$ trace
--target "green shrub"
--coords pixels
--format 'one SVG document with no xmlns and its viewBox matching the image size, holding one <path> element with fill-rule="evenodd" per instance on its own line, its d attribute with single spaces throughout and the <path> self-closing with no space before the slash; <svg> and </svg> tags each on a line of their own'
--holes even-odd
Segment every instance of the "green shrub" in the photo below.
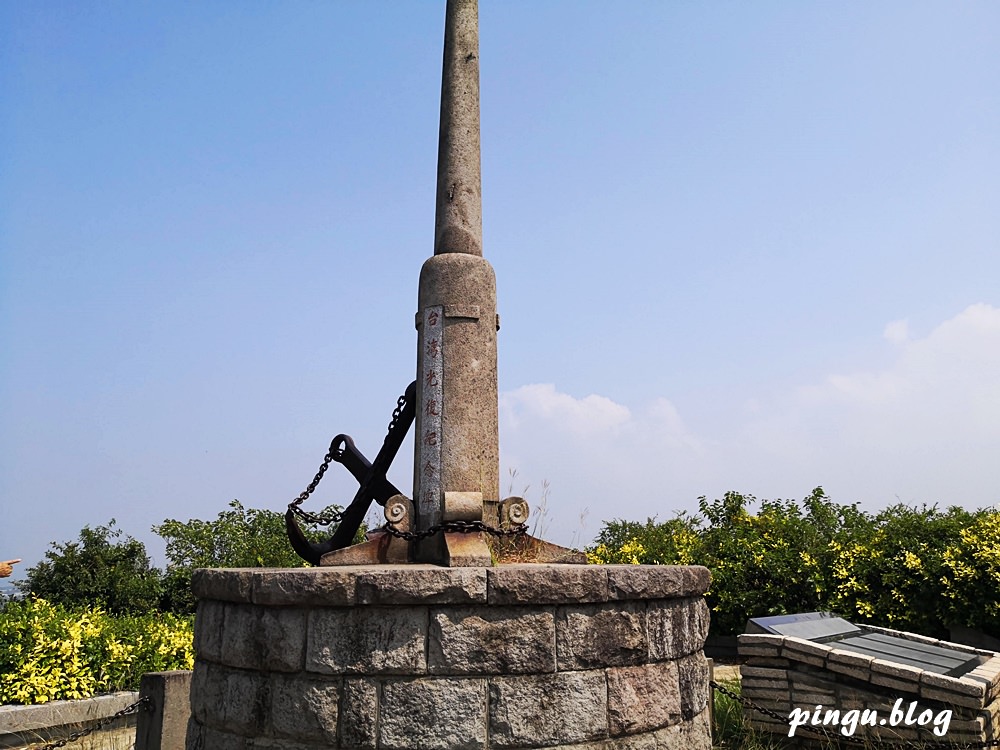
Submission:
<svg viewBox="0 0 1000 750">
<path fill-rule="evenodd" d="M 165 540 L 168 565 L 163 578 L 163 596 L 160 606 L 163 610 L 186 614 L 194 612 L 195 601 L 190 589 L 192 572 L 198 568 L 221 567 L 303 567 L 308 565 L 292 548 L 286 533 L 284 514 L 265 509 L 246 508 L 237 500 L 232 500 L 228 510 L 220 512 L 216 519 L 209 521 L 191 519 L 185 522 L 169 519 L 151 529 Z M 314 541 L 324 541 L 332 535 L 333 530 L 307 524 L 303 529 L 306 537 Z M 320 515 L 342 510 L 339 506 L 332 505 L 320 511 Z M 355 536 L 354 543 L 364 540 L 365 530 L 363 524 Z"/>
<path fill-rule="evenodd" d="M 587 554 L 594 563 L 701 564 L 712 570 L 712 582 L 706 598 L 712 611 L 711 633 L 718 635 L 742 633 L 748 618 L 805 611 L 829 610 L 853 619 L 942 638 L 952 624 L 973 627 L 995 636 L 1000 635 L 1000 512 L 991 509 L 971 512 L 955 507 L 940 512 L 936 507 L 895 505 L 873 516 L 858 509 L 857 505 L 839 505 L 827 498 L 821 487 L 801 501 L 763 500 L 729 491 L 721 500 L 700 499 L 698 516 L 681 515 L 664 523 L 615 520 L 606 523 Z"/>
<path fill-rule="evenodd" d="M 781 614 L 796 610 L 815 610 L 819 604 L 822 586 L 818 567 L 807 554 L 815 547 L 816 527 L 795 502 L 762 500 L 758 514 L 748 513 L 746 505 L 755 501 L 753 497 L 730 492 L 721 500 L 711 502 L 700 498 L 700 509 L 707 522 L 702 534 L 704 564 L 712 570 L 713 582 L 708 597 L 719 632 L 742 632 L 749 612 L 759 616 Z M 817 490 L 816 496 L 822 500 L 822 490 Z"/>
<path fill-rule="evenodd" d="M 939 571 L 943 596 L 941 606 L 948 622 L 978 629 L 1000 638 L 1000 511 L 984 512 L 979 513 L 969 525 L 959 531 L 958 538 L 942 552 Z"/>
<path fill-rule="evenodd" d="M 915 508 L 897 504 L 877 514 L 866 529 L 849 539 L 836 538 L 828 542 L 830 589 L 825 606 L 854 620 L 873 623 L 938 637 L 947 637 L 948 625 L 955 622 L 953 615 L 942 605 L 949 596 L 949 585 L 945 579 L 945 554 L 948 549 L 962 549 L 962 531 L 989 512 L 981 511 L 973 513 L 954 507 L 941 512 L 934 507 Z"/>
<path fill-rule="evenodd" d="M 144 545 L 115 527 L 113 518 L 107 525 L 94 528 L 84 526 L 78 540 L 60 544 L 53 541 L 43 561 L 26 571 L 26 579 L 16 584 L 20 592 L 70 607 L 99 607 L 114 614 L 143 613 L 158 608 L 162 592 L 161 573 L 152 566 Z"/>
<path fill-rule="evenodd" d="M 192 620 L 167 614 L 128 615 L 115 617 L 98 608 L 68 608 L 35 598 L 5 603 L 0 615 L 0 703 L 32 704 L 65 699 L 78 699 L 109 692 L 137 689 L 141 675 L 145 672 L 192 668 L 194 659 Z"/>
<path fill-rule="evenodd" d="M 647 519 L 645 524 L 621 520 L 607 521 L 595 541 L 595 545 L 587 549 L 588 562 L 599 564 L 691 564 L 700 557 L 701 543 L 697 521 L 683 514 L 659 524 L 655 519 Z"/>
</svg>

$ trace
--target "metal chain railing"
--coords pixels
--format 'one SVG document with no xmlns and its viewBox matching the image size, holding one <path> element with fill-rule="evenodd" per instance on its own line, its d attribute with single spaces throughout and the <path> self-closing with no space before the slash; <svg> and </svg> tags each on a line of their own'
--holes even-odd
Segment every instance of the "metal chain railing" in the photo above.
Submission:
<svg viewBox="0 0 1000 750">
<path fill-rule="evenodd" d="M 973 743 L 942 740 L 930 741 L 884 740 L 880 738 L 877 743 L 879 748 L 901 748 L 920 750 L 980 750 L 986 748 L 1000 747 L 1000 739 L 996 739 Z M 708 683 L 712 689 L 723 694 L 736 701 L 744 707 L 752 709 L 782 723 L 788 723 L 788 717 L 758 704 L 712 680 Z M 796 728 L 796 733 L 805 731 L 820 735 L 824 739 L 831 742 L 871 748 L 872 742 L 858 738 L 845 736 L 820 725 L 801 725 Z"/>
<path fill-rule="evenodd" d="M 139 712 L 143 708 L 150 706 L 152 702 L 149 696 L 141 696 L 139 700 L 122 709 L 114 714 L 98 721 L 92 726 L 80 731 L 60 740 L 38 747 L 32 746 L 30 750 L 55 750 L 89 735 L 109 725 L 122 717 Z"/>
</svg>

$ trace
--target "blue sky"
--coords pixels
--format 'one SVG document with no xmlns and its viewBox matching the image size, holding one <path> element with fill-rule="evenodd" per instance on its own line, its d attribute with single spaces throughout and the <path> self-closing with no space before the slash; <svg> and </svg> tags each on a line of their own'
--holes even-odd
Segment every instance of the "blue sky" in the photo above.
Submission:
<svg viewBox="0 0 1000 750">
<path fill-rule="evenodd" d="M 564 543 L 590 541 L 604 519 L 666 517 L 731 489 L 769 498 L 799 498 L 821 484 L 834 499 L 875 510 L 897 501 L 978 507 L 1000 502 L 1000 362 L 1000 5 L 991 2 L 727 3 L 482 0 L 480 12 L 485 254 L 498 272 L 502 472 L 535 504 L 548 482 L 547 537 Z M 114 518 L 162 561 L 162 548 L 150 527 L 166 518 L 213 518 L 232 499 L 280 511 L 309 482 L 333 434 L 347 431 L 370 456 L 377 452 L 395 400 L 414 375 L 417 273 L 432 249 L 443 3 L 4 3 L 0 13 L 0 556 L 40 560 L 48 544 Z M 342 469 L 323 481 L 315 504 L 347 501 L 356 487 Z M 408 488 L 411 449 L 406 446 L 389 476 Z"/>
</svg>

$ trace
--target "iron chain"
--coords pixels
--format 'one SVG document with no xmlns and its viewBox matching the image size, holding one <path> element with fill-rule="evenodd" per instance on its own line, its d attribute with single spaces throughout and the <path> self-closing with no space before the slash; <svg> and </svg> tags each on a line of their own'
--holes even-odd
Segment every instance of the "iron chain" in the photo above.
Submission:
<svg viewBox="0 0 1000 750">
<path fill-rule="evenodd" d="M 396 528 L 389 521 L 380 529 L 393 536 L 408 541 L 414 541 L 421 540 L 442 532 L 467 533 L 475 533 L 482 532 L 497 536 L 517 536 L 525 534 L 527 530 L 527 524 L 516 524 L 507 529 L 501 529 L 492 527 L 481 521 L 462 521 L 458 520 L 439 523 L 419 532 L 404 531 Z"/>
<path fill-rule="evenodd" d="M 332 512 L 328 514 L 317 514 L 306 511 L 300 507 L 303 502 L 311 496 L 333 461 L 342 457 L 344 452 L 342 447 L 338 447 L 338 441 L 336 437 L 331 441 L 330 446 L 314 478 L 302 493 L 288 505 L 288 509 L 308 523 L 327 525 L 341 522 L 342 512 Z"/>
<path fill-rule="evenodd" d="M 109 725 L 118 719 L 131 714 L 137 713 L 142 708 L 149 706 L 151 703 L 149 696 L 143 696 L 139 700 L 115 713 L 114 715 L 98 721 L 91 727 L 72 734 L 64 739 L 33 749 L 34 750 L 52 750 L 63 747 L 69 743 L 74 742 L 99 730 Z"/>
<path fill-rule="evenodd" d="M 421 540 L 442 532 L 469 533 L 483 532 L 496 536 L 518 536 L 527 533 L 527 524 L 516 524 L 507 529 L 501 529 L 490 526 L 481 521 L 452 521 L 440 523 L 420 532 L 404 531 L 396 528 L 388 520 L 381 530 L 395 537 L 409 541 Z M 299 496 L 289 504 L 288 509 L 306 522 L 321 525 L 329 525 L 342 522 L 343 511 L 335 511 L 324 514 L 318 514 L 303 510 L 300 505 L 311 496 L 333 461 L 342 458 L 344 451 L 336 436 L 331 442 L 329 449 L 313 480 Z M 406 393 L 398 398 L 387 429 L 387 434 L 391 435 L 397 426 L 407 402 Z"/>
<path fill-rule="evenodd" d="M 1000 739 L 973 743 L 961 743 L 945 741 L 926 741 L 914 742 L 901 740 L 897 741 L 880 741 L 879 747 L 904 748 L 915 748 L 921 750 L 932 750 L 936 748 L 946 748 L 950 750 L 979 750 L 985 748 L 1000 747 Z M 782 723 L 788 723 L 788 717 L 772 710 L 759 705 L 737 693 L 726 688 L 713 680 L 709 682 L 711 688 L 733 699 L 746 708 L 750 708 Z M 806 725 L 798 727 L 797 731 L 806 730 L 815 733 L 832 742 L 863 746 L 871 746 L 866 741 L 836 733 L 823 726 Z"/>
<path fill-rule="evenodd" d="M 315 476 L 305 490 L 301 493 L 288 505 L 288 509 L 294 513 L 305 522 L 325 526 L 342 522 L 343 511 L 333 511 L 326 513 L 312 513 L 301 508 L 302 503 L 310 497 L 320 482 L 333 461 L 341 459 L 344 454 L 344 450 L 337 437 L 332 439 L 328 450 Z M 398 398 L 388 426 L 388 433 L 392 433 L 398 423 L 407 400 L 405 394 Z"/>
</svg>

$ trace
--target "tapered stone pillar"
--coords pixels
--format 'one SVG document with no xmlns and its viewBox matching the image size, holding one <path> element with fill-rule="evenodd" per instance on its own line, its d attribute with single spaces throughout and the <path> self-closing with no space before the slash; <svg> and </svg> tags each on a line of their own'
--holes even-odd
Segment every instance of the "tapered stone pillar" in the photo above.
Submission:
<svg viewBox="0 0 1000 750">
<path fill-rule="evenodd" d="M 447 5 L 441 103 L 434 253 L 421 267 L 416 322 L 418 337 L 414 487 L 415 529 L 419 532 L 447 520 L 481 520 L 496 525 L 499 488 L 497 341 L 498 324 L 495 275 L 482 250 L 479 93 L 478 9 L 476 0 L 449 0 Z M 417 560 L 457 566 L 490 565 L 490 553 L 480 534 L 437 534 L 418 543 L 414 553 Z"/>
</svg>

